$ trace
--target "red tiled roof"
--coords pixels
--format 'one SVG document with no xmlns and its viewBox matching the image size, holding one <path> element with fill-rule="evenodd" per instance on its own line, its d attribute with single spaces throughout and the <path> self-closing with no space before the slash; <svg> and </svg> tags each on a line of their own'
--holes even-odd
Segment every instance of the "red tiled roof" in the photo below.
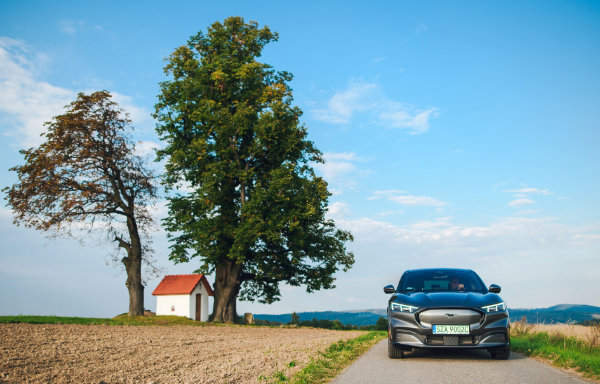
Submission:
<svg viewBox="0 0 600 384">
<path fill-rule="evenodd" d="M 189 274 L 185 275 L 166 275 L 153 292 L 152 295 L 167 295 L 190 294 L 199 283 L 202 282 L 207 291 L 210 296 L 213 296 L 213 291 L 205 276 L 202 274 Z"/>
</svg>

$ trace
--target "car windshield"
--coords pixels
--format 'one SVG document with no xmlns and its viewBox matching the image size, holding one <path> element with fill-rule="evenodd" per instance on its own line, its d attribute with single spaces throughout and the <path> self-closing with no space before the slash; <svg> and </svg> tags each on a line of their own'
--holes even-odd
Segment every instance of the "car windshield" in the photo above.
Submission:
<svg viewBox="0 0 600 384">
<path fill-rule="evenodd" d="M 427 292 L 440 291 L 479 292 L 487 290 L 481 280 L 474 272 L 461 270 L 423 270 L 421 271 L 409 271 L 404 274 L 399 285 L 398 291 L 405 292 Z"/>
</svg>

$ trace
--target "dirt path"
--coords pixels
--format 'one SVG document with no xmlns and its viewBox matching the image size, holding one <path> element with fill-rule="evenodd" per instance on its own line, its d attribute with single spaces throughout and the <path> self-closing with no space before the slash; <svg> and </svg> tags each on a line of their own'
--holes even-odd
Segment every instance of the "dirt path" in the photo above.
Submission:
<svg viewBox="0 0 600 384">
<path fill-rule="evenodd" d="M 272 375 L 277 369 L 288 375 L 296 372 L 321 350 L 338 340 L 357 337 L 360 333 L 301 328 L 297 329 L 280 328 L 225 326 L 190 327 L 73 325 L 0 324 L 0 383 L 153 383 L 256 383 L 261 375 Z"/>
</svg>

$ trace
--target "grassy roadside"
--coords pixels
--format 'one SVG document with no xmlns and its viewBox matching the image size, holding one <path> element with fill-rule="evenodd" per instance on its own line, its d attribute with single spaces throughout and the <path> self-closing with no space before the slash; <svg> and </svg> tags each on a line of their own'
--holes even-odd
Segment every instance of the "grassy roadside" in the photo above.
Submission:
<svg viewBox="0 0 600 384">
<path fill-rule="evenodd" d="M 511 334 L 511 350 L 521 353 L 527 356 L 535 356 L 548 360 L 554 365 L 563 368 L 578 370 L 583 376 L 596 380 L 600 380 L 600 347 L 597 343 L 597 339 L 582 340 L 562 333 L 553 333 L 536 331 L 532 331 L 529 326 L 515 322 Z"/>
<path fill-rule="evenodd" d="M 519 337 L 511 336 L 511 349 L 528 356 L 535 356 L 550 360 L 553 365 L 564 368 L 574 368 L 578 370 L 585 376 L 596 380 L 600 380 L 600 349 L 590 347 L 573 337 L 563 338 L 552 336 L 545 332 L 541 332 Z"/>
<path fill-rule="evenodd" d="M 40 324 L 70 324 L 93 325 L 139 325 L 143 326 L 162 325 L 170 326 L 181 325 L 204 326 L 208 323 L 198 322 L 184 317 L 174 316 L 136 316 L 130 317 L 125 315 L 121 315 L 114 318 L 95 318 L 73 317 L 43 316 L 27 316 L 21 315 L 19 316 L 0 316 L 0 323 L 17 323 Z"/>
<path fill-rule="evenodd" d="M 259 377 L 259 382 L 265 382 L 271 384 L 291 383 L 296 384 L 316 384 L 328 382 L 336 376 L 345 368 L 349 365 L 376 343 L 387 337 L 386 331 L 373 331 L 353 339 L 339 341 L 333 344 L 323 352 L 320 352 L 318 357 L 314 359 L 305 367 L 293 376 L 289 378 L 279 371 L 272 376 L 268 377 L 263 376 Z"/>
</svg>

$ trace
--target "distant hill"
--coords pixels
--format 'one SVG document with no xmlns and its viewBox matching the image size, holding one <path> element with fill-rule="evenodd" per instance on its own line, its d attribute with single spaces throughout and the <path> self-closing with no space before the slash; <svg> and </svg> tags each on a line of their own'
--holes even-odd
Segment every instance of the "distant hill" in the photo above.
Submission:
<svg viewBox="0 0 600 384">
<path fill-rule="evenodd" d="M 512 321 L 519 320 L 525 316 L 528 323 L 576 323 L 591 320 L 600 320 L 600 307 L 586 305 L 566 304 L 562 304 L 546 308 L 528 309 L 509 309 L 509 314 Z"/>
<path fill-rule="evenodd" d="M 509 308 L 509 314 L 512 321 L 520 320 L 524 315 L 527 319 L 528 323 L 576 323 L 588 320 L 600 320 L 600 307 L 587 305 L 565 304 L 561 304 L 547 308 L 527 309 L 517 308 L 515 309 Z M 385 308 L 381 309 L 371 309 L 340 311 L 304 312 L 297 313 L 301 321 L 305 321 L 314 319 L 321 320 L 337 320 L 344 324 L 349 324 L 361 326 L 370 325 L 374 325 L 381 316 L 386 317 L 387 313 Z M 291 322 L 291 314 L 279 314 L 275 315 L 265 314 L 254 314 L 255 319 L 266 320 L 285 324 Z"/>
<path fill-rule="evenodd" d="M 348 312 L 323 311 L 325 312 L 301 312 L 297 313 L 301 321 L 308 321 L 313 319 L 322 320 L 338 320 L 344 325 L 349 324 L 361 326 L 370 325 L 374 325 L 382 315 L 365 311 L 355 312 L 346 311 Z M 269 314 L 257 314 L 253 317 L 261 320 L 265 320 L 282 323 L 287 323 L 291 322 L 291 314 L 267 315 Z"/>
<path fill-rule="evenodd" d="M 354 310 L 348 310 L 343 312 L 352 313 L 372 313 L 376 314 L 380 316 L 386 317 L 387 315 L 387 309 L 385 308 L 378 308 L 374 309 L 370 309 Z"/>
</svg>

